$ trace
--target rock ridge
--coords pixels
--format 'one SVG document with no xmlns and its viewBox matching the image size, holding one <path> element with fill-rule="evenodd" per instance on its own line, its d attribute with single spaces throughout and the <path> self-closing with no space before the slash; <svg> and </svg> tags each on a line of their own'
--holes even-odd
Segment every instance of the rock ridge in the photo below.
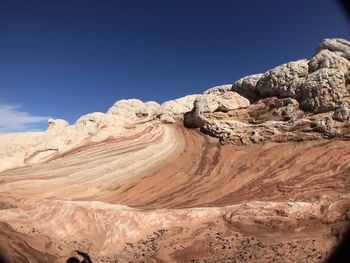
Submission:
<svg viewBox="0 0 350 263">
<path fill-rule="evenodd" d="M 350 42 L 342 39 L 325 39 L 319 43 L 311 57 L 283 64 L 265 72 L 244 77 L 231 84 L 220 85 L 209 89 L 202 94 L 195 94 L 162 103 L 129 99 L 118 100 L 105 112 L 95 112 L 84 115 L 71 125 L 63 119 L 49 119 L 46 132 L 6 134 L 0 135 L 0 256 L 11 262 L 47 262 L 64 263 L 70 257 L 87 253 L 93 262 L 323 262 L 340 242 L 350 222 L 350 95 Z"/>
</svg>

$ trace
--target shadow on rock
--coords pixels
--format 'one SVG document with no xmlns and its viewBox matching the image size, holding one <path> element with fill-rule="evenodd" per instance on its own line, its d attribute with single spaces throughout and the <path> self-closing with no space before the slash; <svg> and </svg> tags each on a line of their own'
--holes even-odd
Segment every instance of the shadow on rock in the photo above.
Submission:
<svg viewBox="0 0 350 263">
<path fill-rule="evenodd" d="M 92 263 L 91 259 L 89 255 L 87 253 L 76 250 L 76 253 L 82 257 L 83 257 L 83 260 L 80 261 L 77 257 L 71 257 L 65 262 L 70 263 Z"/>
</svg>

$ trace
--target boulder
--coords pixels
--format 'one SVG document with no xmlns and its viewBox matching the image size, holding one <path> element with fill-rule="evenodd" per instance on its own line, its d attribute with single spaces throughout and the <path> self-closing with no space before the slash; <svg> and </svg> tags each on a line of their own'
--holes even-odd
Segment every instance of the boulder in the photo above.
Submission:
<svg viewBox="0 0 350 263">
<path fill-rule="evenodd" d="M 136 99 L 124 99 L 116 102 L 107 112 L 107 114 L 113 114 L 125 119 L 133 120 L 139 116 L 146 116 L 148 115 L 147 108 L 146 104 L 140 100 Z"/>
<path fill-rule="evenodd" d="M 296 61 L 283 64 L 272 69 L 263 74 L 256 84 L 256 90 L 258 99 L 270 97 L 275 96 L 280 98 L 284 98 L 288 97 L 295 98 L 297 97 L 296 93 L 297 89 L 301 86 L 303 82 L 308 75 L 308 61 L 304 59 Z"/>
<path fill-rule="evenodd" d="M 350 60 L 350 42 L 344 39 L 337 38 L 333 39 L 325 39 L 321 41 L 318 45 L 315 50 L 315 55 L 323 50 L 328 50 L 334 52 L 336 52 L 348 60 Z"/>
<path fill-rule="evenodd" d="M 250 100 L 250 102 L 255 102 L 261 99 L 275 96 L 281 98 L 291 97 L 292 98 L 296 98 L 296 91 L 302 84 L 304 80 L 308 74 L 308 61 L 304 59 L 296 61 L 283 64 L 272 69 L 263 74 L 256 74 L 252 75 L 242 78 L 233 84 L 232 90 L 236 92 Z"/>
<path fill-rule="evenodd" d="M 343 71 L 339 69 L 322 68 L 310 74 L 305 80 L 302 86 L 298 89 L 297 94 L 301 109 L 313 112 L 314 113 L 326 112 L 329 111 L 334 110 L 342 103 L 343 99 L 349 95 L 345 85 L 345 76 Z"/>
<path fill-rule="evenodd" d="M 201 96 L 197 94 L 193 94 L 195 95 L 190 95 L 176 99 L 177 100 L 172 100 L 164 102 L 160 107 L 159 119 L 163 122 L 166 123 L 173 123 L 177 120 L 183 120 L 183 117 L 186 112 L 190 111 L 193 107 L 194 100 L 199 96 Z"/>
<path fill-rule="evenodd" d="M 258 100 L 259 98 L 259 94 L 257 90 L 256 85 L 259 80 L 263 75 L 264 74 L 254 74 L 242 78 L 235 82 L 232 87 L 232 91 L 234 91 L 238 93 L 242 96 L 248 99 L 249 99 L 250 102 L 254 102 Z"/>
<path fill-rule="evenodd" d="M 235 109 L 248 107 L 250 105 L 249 100 L 239 95 L 238 93 L 230 91 L 225 93 L 216 95 L 212 94 L 205 94 L 200 96 L 196 98 L 193 105 L 193 109 L 189 112 L 185 114 L 184 119 L 184 124 L 186 127 L 193 128 L 200 127 L 204 124 L 206 119 L 205 114 L 212 113 L 216 111 L 227 112 Z"/>
<path fill-rule="evenodd" d="M 124 99 L 116 102 L 115 103 L 107 112 L 107 114 L 112 114 L 129 121 L 133 121 L 137 120 L 141 118 L 150 117 L 154 117 L 158 115 L 159 114 L 160 106 L 157 102 L 153 101 L 144 102 L 140 100 L 136 99 Z"/>
<path fill-rule="evenodd" d="M 231 92 L 226 92 L 218 96 L 218 107 L 214 111 L 219 110 L 217 111 L 227 112 L 235 109 L 248 107 L 250 104 L 249 100 L 235 92 L 229 91 Z"/>
<path fill-rule="evenodd" d="M 345 122 L 349 123 L 350 121 L 350 108 L 349 103 L 344 102 L 340 107 L 335 110 L 333 115 L 333 119 L 341 122 Z"/>
<path fill-rule="evenodd" d="M 344 74 L 347 73 L 350 67 L 350 62 L 346 59 L 336 52 L 332 52 L 326 49 L 327 50 L 322 50 L 311 58 L 308 64 L 309 66 L 309 72 L 312 73 L 320 69 L 324 68 L 337 69 L 341 70 Z"/>
<path fill-rule="evenodd" d="M 145 105 L 147 109 L 147 112 L 148 116 L 157 116 L 159 114 L 160 110 L 160 104 L 154 101 L 147 101 L 149 102 L 145 102 Z"/>
</svg>

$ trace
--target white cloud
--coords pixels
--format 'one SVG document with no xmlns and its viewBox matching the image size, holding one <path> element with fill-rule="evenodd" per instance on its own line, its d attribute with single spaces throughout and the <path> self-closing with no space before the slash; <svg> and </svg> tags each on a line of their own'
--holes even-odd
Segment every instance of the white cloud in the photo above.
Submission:
<svg viewBox="0 0 350 263">
<path fill-rule="evenodd" d="M 33 115 L 27 112 L 20 110 L 20 107 L 18 105 L 0 104 L 0 133 L 18 132 L 25 131 L 32 131 L 37 130 L 44 127 L 44 125 L 50 117 L 46 116 L 39 116 Z"/>
</svg>

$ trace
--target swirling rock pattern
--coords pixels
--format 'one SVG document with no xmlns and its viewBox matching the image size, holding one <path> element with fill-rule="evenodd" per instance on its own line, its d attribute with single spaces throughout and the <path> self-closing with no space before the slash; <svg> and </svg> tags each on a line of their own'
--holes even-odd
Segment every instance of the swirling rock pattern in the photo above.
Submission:
<svg viewBox="0 0 350 263">
<path fill-rule="evenodd" d="M 283 65 L 268 72 L 247 77 L 231 85 L 218 86 L 200 95 L 192 95 L 162 104 L 132 100 L 122 100 L 111 107 L 107 113 L 94 113 L 83 116 L 72 126 L 62 120 L 49 120 L 47 132 L 33 133 L 0 135 L 0 254 L 10 262 L 65 262 L 71 256 L 79 256 L 76 251 L 87 253 L 93 262 L 320 262 L 325 260 L 341 239 L 350 219 L 350 145 L 349 106 L 347 99 L 348 42 L 344 40 L 324 40 L 317 48 L 313 58 Z M 344 82 L 336 82 L 330 77 L 341 72 Z"/>
</svg>

